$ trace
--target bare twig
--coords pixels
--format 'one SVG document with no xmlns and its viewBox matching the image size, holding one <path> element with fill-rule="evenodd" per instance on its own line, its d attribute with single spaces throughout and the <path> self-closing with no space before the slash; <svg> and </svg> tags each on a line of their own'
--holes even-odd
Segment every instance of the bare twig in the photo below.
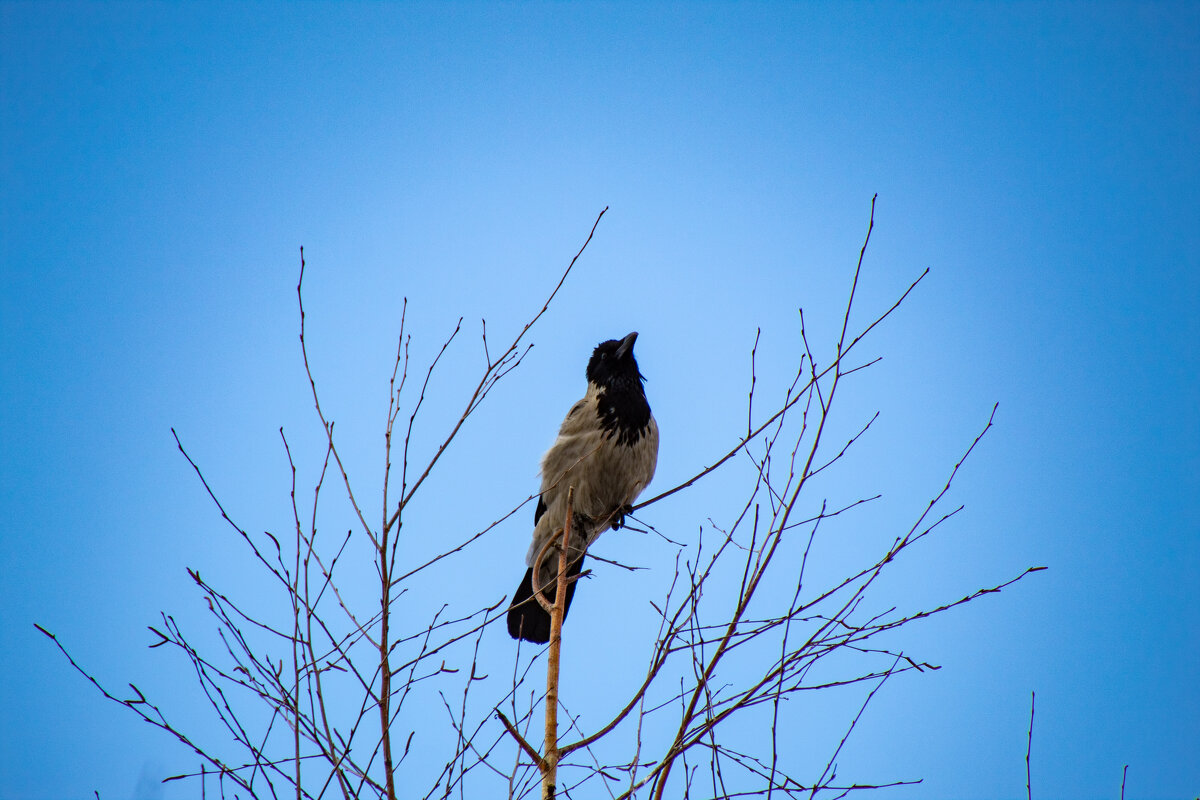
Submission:
<svg viewBox="0 0 1200 800">
<path fill-rule="evenodd" d="M 457 435 L 462 426 L 481 400 L 493 381 L 499 368 L 508 363 L 508 359 L 514 356 L 524 336 L 548 309 L 553 300 L 577 261 L 589 244 L 601 219 L 608 209 L 607 205 L 598 215 L 585 241 L 571 261 L 539 311 L 525 325 L 506 350 L 494 361 L 489 361 L 489 365 L 470 397 L 464 411 L 421 474 L 404 495 L 385 527 L 384 534 L 398 521 L 402 511 L 428 476 L 445 451 Z"/>
<path fill-rule="evenodd" d="M 304 253 L 296 289 L 304 370 L 325 438 L 309 510 L 298 501 L 299 467 L 281 430 L 289 467 L 292 535 L 251 534 L 235 524 L 176 435 L 176 443 L 220 513 L 287 597 L 278 615 L 262 614 L 188 570 L 217 626 L 220 643 L 213 654 L 190 642 L 172 616 L 163 614 L 152 645 L 183 653 L 211 710 L 238 751 L 232 759 L 193 742 L 134 686 L 132 699 L 118 699 L 80 668 L 53 635 L 38 627 L 99 691 L 180 740 L 203 758 L 198 771 L 170 778 L 200 777 L 202 797 L 210 774 L 223 795 L 322 800 L 339 792 L 343 799 L 413 797 L 534 796 L 541 784 L 542 796 L 687 797 L 706 791 L 719 798 L 835 796 L 920 781 L 854 782 L 838 775 L 838 760 L 876 693 L 895 674 L 939 668 L 900 649 L 887 634 L 1007 588 L 1043 567 L 1031 567 L 1005 582 L 991 582 L 959 599 L 900 611 L 896 602 L 878 602 L 879 579 L 908 549 L 958 515 L 945 500 L 964 463 L 993 424 L 997 408 L 911 525 L 904 525 L 882 552 L 827 583 L 816 584 L 810 562 L 817 537 L 854 519 L 854 509 L 880 496 L 866 490 L 851 500 L 814 497 L 814 477 L 850 462 L 879 414 L 855 421 L 844 439 L 832 415 L 842 407 L 843 379 L 878 362 L 879 356 L 851 352 L 902 304 L 929 271 L 923 271 L 887 309 L 859 322 L 860 284 L 874 222 L 876 199 L 833 340 L 821 347 L 800 312 L 799 362 L 782 397 L 763 402 L 757 360 L 761 328 L 752 344 L 744 431 L 720 457 L 684 481 L 633 507 L 635 511 L 693 486 L 738 456 L 748 467 L 744 496 L 725 514 L 707 510 L 678 529 L 636 521 L 678 549 L 665 595 L 652 605 L 659 627 L 646 655 L 645 671 L 597 724 L 560 701 L 562 625 L 569 574 L 573 495 L 570 489 L 561 538 L 551 536 L 533 563 L 540 565 L 560 545 L 552 602 L 548 580 L 531 594 L 551 614 L 550 646 L 523 659 L 518 642 L 510 686 L 495 691 L 479 661 L 485 629 L 506 613 L 503 599 L 483 608 L 460 610 L 446 602 L 417 620 L 402 598 L 429 598 L 416 576 L 427 570 L 449 570 L 449 559 L 499 527 L 534 498 L 527 497 L 474 533 L 457 535 L 432 556 L 408 560 L 399 532 L 417 518 L 403 513 L 495 384 L 519 365 L 531 346 L 526 341 L 593 238 L 605 209 L 547 297 L 503 350 L 496 348 L 480 320 L 485 364 L 458 417 L 427 458 L 413 447 L 428 389 L 460 329 L 461 318 L 440 345 L 411 404 L 404 395 L 410 364 L 405 299 L 390 380 L 378 528 L 369 526 L 319 396 L 307 349 L 303 295 Z M 815 782 L 797 780 L 775 729 L 785 726 L 790 699 L 839 687 L 857 687 L 866 695 Z M 318 538 L 318 506 L 330 465 L 336 465 L 354 523 L 338 520 L 335 539 Z M 379 582 L 366 609 L 339 565 L 366 553 Z M 729 720 L 757 708 L 770 714 L 773 736 L 744 747 Z M 449 726 L 415 722 L 412 711 L 426 690 L 447 711 Z M 391 493 L 393 445 L 401 447 L 399 492 Z M 530 676 L 544 654 L 547 670 L 545 694 Z M 543 754 L 531 738 L 541 711 L 546 718 Z M 1033 698 L 1025 764 L 1030 799 Z M 596 561 L 635 570 L 618 559 L 592 554 Z M 452 682 L 462 681 L 460 701 L 450 701 Z M 402 412 L 403 443 L 392 436 Z M 410 772 L 434 763 L 427 777 Z"/>
<path fill-rule="evenodd" d="M 1035 706 L 1035 700 L 1036 696 L 1035 692 L 1031 692 L 1030 722 L 1029 726 L 1027 742 L 1026 762 L 1027 784 L 1027 796 L 1028 800 L 1032 800 L 1031 777 L 1030 757 L 1031 753 Z"/>
</svg>

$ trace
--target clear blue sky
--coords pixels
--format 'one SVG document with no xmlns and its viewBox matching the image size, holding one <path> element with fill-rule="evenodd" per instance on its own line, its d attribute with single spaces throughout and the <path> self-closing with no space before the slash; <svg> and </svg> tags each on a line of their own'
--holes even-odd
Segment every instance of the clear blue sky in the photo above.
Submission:
<svg viewBox="0 0 1200 800">
<path fill-rule="evenodd" d="M 763 366 L 794 363 L 800 304 L 829 342 L 874 195 L 880 194 L 862 311 L 883 307 L 926 266 L 932 274 L 870 347 L 885 360 L 856 384 L 843 426 L 883 413 L 842 493 L 885 494 L 870 523 L 897 526 L 912 518 L 999 402 L 998 422 L 958 480 L 965 514 L 888 585 L 887 601 L 904 608 L 999 582 L 1036 563 L 1050 567 L 1014 589 L 913 630 L 900 645 L 945 669 L 888 683 L 842 759 L 845 775 L 866 780 L 925 778 L 898 798 L 1024 797 L 1029 691 L 1038 693 L 1033 763 L 1035 797 L 1116 797 L 1128 763 L 1127 798 L 1192 798 L 1200 794 L 1200 323 L 1200 9 L 1195 3 L 947 4 L 93 4 L 0 2 L 0 665 L 0 799 L 195 797 L 158 777 L 196 767 L 194 758 L 90 689 L 32 626 L 51 628 L 106 682 L 154 691 L 185 721 L 205 718 L 181 661 L 145 645 L 160 610 L 205 626 L 185 565 L 254 597 L 257 577 L 173 446 L 174 425 L 242 525 L 252 530 L 287 528 L 287 474 L 276 431 L 283 425 L 310 460 L 319 440 L 296 343 L 298 247 L 305 246 L 314 366 L 354 464 L 372 485 L 401 298 L 407 296 L 416 358 L 427 359 L 461 314 L 470 326 L 429 414 L 429 445 L 478 366 L 477 319 L 503 337 L 534 311 L 602 208 L 610 206 L 591 248 L 536 333 L 531 358 L 471 425 L 469 442 L 429 487 L 429 510 L 412 534 L 437 544 L 534 490 L 537 458 L 583 385 L 582 364 L 595 342 L 633 330 L 663 439 L 657 486 L 664 489 L 725 449 L 743 421 L 749 346 L 761 326 Z M 664 576 L 654 569 L 629 577 L 603 571 L 581 591 L 570 625 L 592 628 L 607 658 L 641 664 L 644 643 L 623 638 L 613 618 L 645 616 Z M 523 516 L 495 533 L 459 566 L 467 602 L 493 601 L 516 585 L 529 532 Z M 684 538 L 715 510 L 699 495 L 648 509 L 647 520 Z M 638 539 L 609 534 L 605 555 L 637 562 Z M 504 665 L 509 639 L 497 628 L 486 651 Z"/>
</svg>

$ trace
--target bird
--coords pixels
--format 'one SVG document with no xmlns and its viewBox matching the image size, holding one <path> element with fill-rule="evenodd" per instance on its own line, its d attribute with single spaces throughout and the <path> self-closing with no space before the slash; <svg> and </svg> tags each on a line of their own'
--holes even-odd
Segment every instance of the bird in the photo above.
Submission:
<svg viewBox="0 0 1200 800">
<path fill-rule="evenodd" d="M 567 414 L 552 445 L 542 457 L 540 494 L 534 515 L 534 530 L 526 558 L 528 568 L 515 593 L 506 618 L 511 637 L 540 644 L 550 640 L 550 616 L 533 595 L 535 584 L 549 603 L 554 601 L 569 487 L 573 488 L 568 577 L 579 576 L 587 548 L 607 529 L 620 529 L 635 500 L 652 480 L 657 462 L 659 431 L 647 399 L 633 348 L 638 335 L 636 330 L 623 338 L 605 341 L 596 346 L 586 367 L 587 391 Z M 564 620 L 574 594 L 576 579 L 566 586 Z"/>
</svg>

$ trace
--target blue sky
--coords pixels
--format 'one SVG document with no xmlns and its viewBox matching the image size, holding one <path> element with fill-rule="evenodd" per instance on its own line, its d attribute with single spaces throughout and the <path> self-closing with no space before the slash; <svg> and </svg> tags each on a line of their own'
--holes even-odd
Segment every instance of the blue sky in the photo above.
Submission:
<svg viewBox="0 0 1200 800">
<path fill-rule="evenodd" d="M 869 346 L 884 360 L 853 384 L 839 432 L 883 412 L 853 467 L 821 491 L 885 496 L 828 546 L 832 563 L 915 517 L 999 402 L 996 424 L 959 477 L 952 500 L 967 510 L 886 586 L 894 606 L 953 599 L 1039 564 L 1050 567 L 1014 588 L 905 633 L 901 646 L 944 669 L 888 682 L 852 739 L 842 769 L 864 780 L 924 778 L 895 797 L 992 798 L 1024 796 L 1029 691 L 1038 692 L 1033 762 L 1034 795 L 1065 798 L 1117 797 L 1126 763 L 1129 798 L 1191 798 L 1200 793 L 1200 600 L 1195 590 L 1200 562 L 1200 356 L 1200 12 L 1194 4 L 93 4 L 0 2 L 0 490 L 6 512 L 0 547 L 0 799 L 194 797 L 157 778 L 195 767 L 194 758 L 91 690 L 32 626 L 51 628 L 107 684 L 136 683 L 197 727 L 208 724 L 181 662 L 145 646 L 160 610 L 206 625 L 185 565 L 256 598 L 261 581 L 173 446 L 173 426 L 246 529 L 286 529 L 290 515 L 280 425 L 312 469 L 321 444 L 298 351 L 295 285 L 304 245 L 311 356 L 356 475 L 373 486 L 402 297 L 416 361 L 428 360 L 461 315 L 469 333 L 448 358 L 417 447 L 432 448 L 479 367 L 478 318 L 500 339 L 534 313 L 602 208 L 610 207 L 582 261 L 534 335 L 535 351 L 471 422 L 461 451 L 446 460 L 413 527 L 414 554 L 493 518 L 535 488 L 537 458 L 583 385 L 583 363 L 595 342 L 637 329 L 639 360 L 663 435 L 656 489 L 668 488 L 729 447 L 744 419 L 750 344 L 761 327 L 760 369 L 782 378 L 797 356 L 798 308 L 829 344 L 876 192 L 879 196 L 860 313 L 886 307 L 926 266 L 931 274 Z M 661 592 L 661 569 L 629 576 L 603 571 L 580 592 L 569 624 L 597 637 L 570 657 L 617 675 L 645 651 L 614 619 L 638 619 Z M 523 518 L 501 528 L 456 568 L 464 603 L 494 601 L 516 585 L 529 532 Z M 726 507 L 717 489 L 648 508 L 647 521 L 682 538 Z M 665 564 L 662 545 L 609 534 L 606 556 Z M 499 628 L 486 641 L 487 657 L 511 664 L 510 641 Z"/>
</svg>

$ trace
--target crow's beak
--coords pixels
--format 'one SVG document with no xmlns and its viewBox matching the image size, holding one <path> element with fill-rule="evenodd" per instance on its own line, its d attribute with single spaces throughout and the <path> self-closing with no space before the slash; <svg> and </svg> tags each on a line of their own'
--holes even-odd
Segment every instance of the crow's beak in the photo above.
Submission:
<svg viewBox="0 0 1200 800">
<path fill-rule="evenodd" d="M 619 347 L 617 348 L 616 355 L 618 358 L 622 358 L 632 351 L 633 346 L 638 335 L 636 331 L 629 334 L 621 340 Z"/>
</svg>

